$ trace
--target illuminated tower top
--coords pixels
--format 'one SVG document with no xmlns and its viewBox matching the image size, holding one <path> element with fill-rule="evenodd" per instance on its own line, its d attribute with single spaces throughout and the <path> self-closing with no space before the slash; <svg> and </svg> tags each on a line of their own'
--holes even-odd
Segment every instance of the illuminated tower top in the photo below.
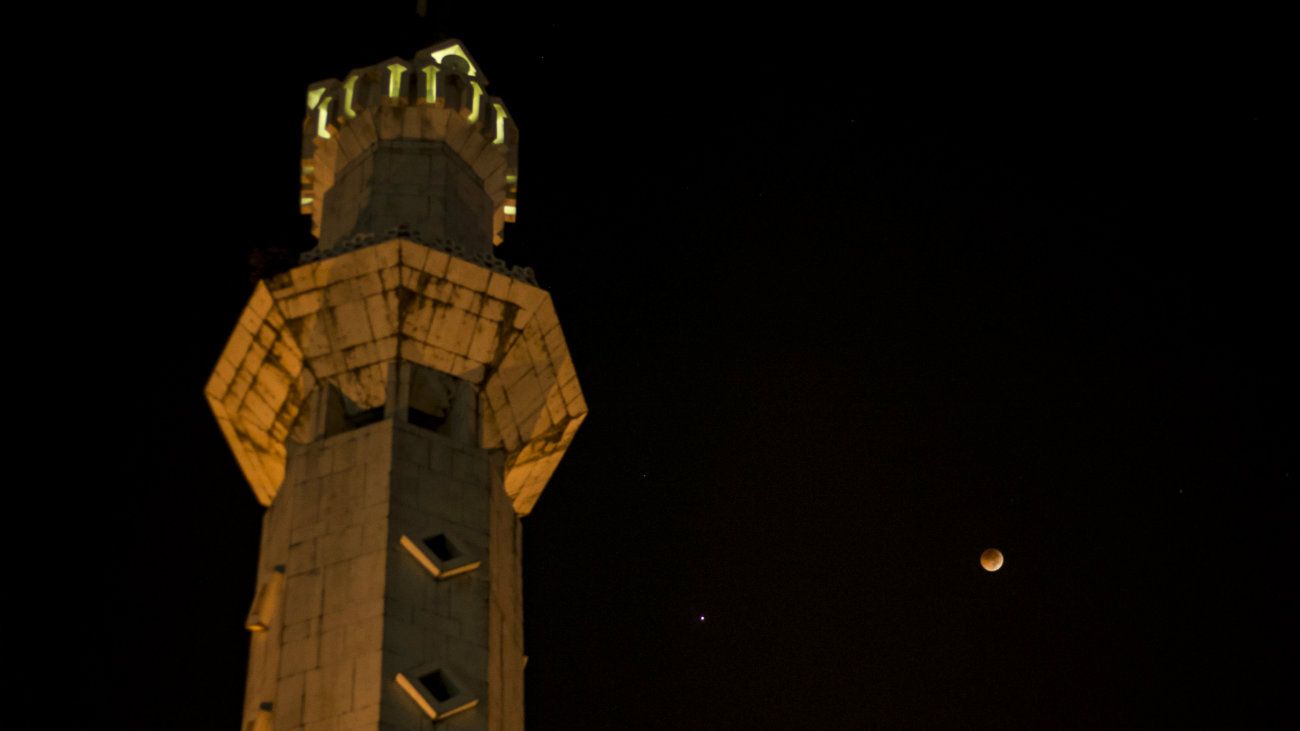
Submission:
<svg viewBox="0 0 1300 731">
<path fill-rule="evenodd" d="M 501 98 L 486 95 L 487 78 L 459 41 L 449 40 L 418 52 L 412 60 L 395 58 L 350 72 L 343 80 L 324 80 L 309 85 L 303 138 L 301 211 L 311 217 L 320 253 L 328 252 L 359 233 L 376 234 L 402 225 L 424 237 L 454 243 L 470 256 L 485 255 L 502 240 L 503 223 L 515 220 L 518 132 Z"/>
</svg>

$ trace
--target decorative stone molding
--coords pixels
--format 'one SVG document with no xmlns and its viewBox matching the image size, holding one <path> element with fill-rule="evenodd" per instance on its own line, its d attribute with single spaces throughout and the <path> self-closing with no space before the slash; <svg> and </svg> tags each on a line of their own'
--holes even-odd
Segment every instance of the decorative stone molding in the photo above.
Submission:
<svg viewBox="0 0 1300 731">
<path fill-rule="evenodd" d="M 444 533 L 439 533 L 420 540 L 403 534 L 399 543 L 436 579 L 443 580 L 473 571 L 481 566 L 481 561 L 461 546 L 459 541 L 449 537 Z"/>
<path fill-rule="evenodd" d="M 342 241 L 336 246 L 326 250 L 313 249 L 302 253 L 299 258 L 299 264 L 310 263 L 393 239 L 401 238 L 416 242 L 459 258 L 464 259 L 497 272 L 537 286 L 535 274 L 531 267 L 511 266 L 501 259 L 491 254 L 469 254 L 458 244 L 441 239 L 425 237 L 417 230 L 404 226 L 391 229 L 384 234 L 358 233 Z"/>
<path fill-rule="evenodd" d="M 444 720 L 450 716 L 469 710 L 478 705 L 479 699 L 463 691 L 447 669 L 435 663 L 427 665 L 404 672 L 399 672 L 396 676 L 397 683 L 425 713 L 431 719 L 436 722 Z"/>
<path fill-rule="evenodd" d="M 304 416 L 314 389 L 331 386 L 360 408 L 374 409 L 389 399 L 390 372 L 401 359 L 468 381 L 479 389 L 479 446 L 505 451 L 504 487 L 518 516 L 529 513 L 588 412 L 549 293 L 529 283 L 409 240 L 395 239 L 303 265 L 258 284 L 218 362 L 205 393 L 222 430 L 259 501 L 270 506 L 284 478 L 288 440 L 311 441 Z"/>
<path fill-rule="evenodd" d="M 285 565 L 276 565 L 272 570 L 269 577 L 258 589 L 248 615 L 245 622 L 245 628 L 251 632 L 265 632 L 270 628 L 272 616 L 278 612 L 281 603 L 285 579 L 286 569 Z"/>
</svg>

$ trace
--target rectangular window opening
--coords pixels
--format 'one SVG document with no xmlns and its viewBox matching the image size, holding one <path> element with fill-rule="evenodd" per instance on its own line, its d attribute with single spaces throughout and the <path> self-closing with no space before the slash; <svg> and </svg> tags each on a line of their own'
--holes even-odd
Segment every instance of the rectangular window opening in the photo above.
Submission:
<svg viewBox="0 0 1300 731">
<path fill-rule="evenodd" d="M 436 414 L 412 407 L 408 407 L 407 418 L 408 423 L 432 431 L 437 432 L 445 425 L 447 418 L 445 413 L 441 415 Z"/>
<path fill-rule="evenodd" d="M 383 420 L 385 410 L 383 405 L 378 407 L 358 412 L 354 414 L 349 414 L 345 417 L 348 423 L 349 428 L 354 429 L 360 428 Z"/>
</svg>

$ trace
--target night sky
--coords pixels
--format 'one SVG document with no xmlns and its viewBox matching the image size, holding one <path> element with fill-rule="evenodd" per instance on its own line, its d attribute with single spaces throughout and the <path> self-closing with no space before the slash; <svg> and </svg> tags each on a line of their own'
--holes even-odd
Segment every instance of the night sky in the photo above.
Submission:
<svg viewBox="0 0 1300 731">
<path fill-rule="evenodd" d="M 68 621 L 84 642 L 75 669 L 100 677 L 94 725 L 140 729 L 234 729 L 239 725 L 261 508 L 239 472 L 201 392 L 252 288 L 253 261 L 276 247 L 297 251 L 312 244 L 296 205 L 304 86 L 456 36 L 478 60 L 521 128 L 519 217 L 497 255 L 532 268 L 554 298 L 591 412 L 533 514 L 523 521 L 529 731 L 1169 728 L 1236 723 L 1270 729 L 1297 725 L 1295 409 L 1293 222 L 1284 222 L 1282 142 L 1295 125 L 1275 114 L 1264 49 L 1228 54 L 1222 46 L 1111 32 L 1068 41 L 1048 31 L 1014 41 L 881 16 L 855 21 L 815 13 L 708 20 L 656 7 L 624 8 L 609 17 L 447 10 L 400 3 L 341 16 L 321 5 L 293 20 L 223 5 L 114 52 L 118 110 L 93 133 L 111 141 L 81 163 L 118 172 L 85 183 L 94 200 L 61 223 L 80 233 L 97 216 L 83 259 L 93 335 L 64 345 L 75 392 L 98 394 L 70 413 L 109 420 L 67 466 L 100 472 L 72 498 L 87 509 L 70 530 L 100 536 L 89 568 L 95 608 Z M 989 546 L 1006 553 L 1002 571 L 986 574 L 977 558 Z"/>
</svg>

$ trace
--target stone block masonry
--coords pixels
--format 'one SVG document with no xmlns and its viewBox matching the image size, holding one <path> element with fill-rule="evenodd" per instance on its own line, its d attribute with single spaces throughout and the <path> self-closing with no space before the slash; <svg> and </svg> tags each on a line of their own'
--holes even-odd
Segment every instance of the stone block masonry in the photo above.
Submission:
<svg viewBox="0 0 1300 731">
<path fill-rule="evenodd" d="M 526 270 L 508 268 L 490 253 L 516 212 L 517 132 L 501 100 L 485 94 L 486 79 L 460 43 L 449 41 L 422 51 L 412 60 L 392 59 L 309 87 L 304 136 L 302 207 L 321 243 L 294 269 L 257 285 L 210 377 L 205 393 L 224 435 L 265 513 L 256 585 L 246 625 L 251 634 L 244 717 L 246 731 L 361 731 L 440 728 L 515 731 L 523 728 L 521 518 L 531 511 L 588 411 L 551 298 Z"/>
</svg>

